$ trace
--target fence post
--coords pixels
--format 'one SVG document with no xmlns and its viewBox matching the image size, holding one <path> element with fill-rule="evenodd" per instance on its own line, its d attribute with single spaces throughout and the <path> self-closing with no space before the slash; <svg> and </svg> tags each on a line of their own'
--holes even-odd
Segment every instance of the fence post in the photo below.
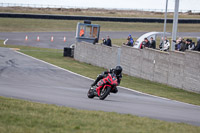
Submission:
<svg viewBox="0 0 200 133">
<path fill-rule="evenodd" d="M 117 66 L 120 66 L 120 62 L 121 54 L 121 47 L 119 47 L 117 53 Z"/>
</svg>

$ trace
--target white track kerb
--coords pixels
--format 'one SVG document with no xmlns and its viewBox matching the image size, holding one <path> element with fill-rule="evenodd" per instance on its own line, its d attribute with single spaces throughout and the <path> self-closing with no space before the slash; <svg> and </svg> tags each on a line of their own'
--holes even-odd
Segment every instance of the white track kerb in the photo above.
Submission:
<svg viewBox="0 0 200 133">
<path fill-rule="evenodd" d="M 8 40 L 7 38 L 4 42 L 4 45 L 6 45 L 6 43 Z"/>
<path fill-rule="evenodd" d="M 81 75 L 68 70 L 52 64 L 36 58 L 25 54 L 15 50 L 14 51 L 20 54 L 28 57 L 38 61 L 42 62 L 51 66 L 55 67 L 64 71 L 66 71 L 73 74 L 87 79 L 90 80 L 94 81 L 94 79 Z M 134 92 L 148 96 L 149 96 L 165 100 L 168 100 L 176 102 L 190 105 L 196 106 L 200 107 L 197 105 L 195 105 L 187 103 L 182 102 L 175 100 L 173 100 L 166 98 L 161 97 L 148 94 L 141 92 L 128 88 L 120 86 L 119 85 L 120 88 Z"/>
</svg>

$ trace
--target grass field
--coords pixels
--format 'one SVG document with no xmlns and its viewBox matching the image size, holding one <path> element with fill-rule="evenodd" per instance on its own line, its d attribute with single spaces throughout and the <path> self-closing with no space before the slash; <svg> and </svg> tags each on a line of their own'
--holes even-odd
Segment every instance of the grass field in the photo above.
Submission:
<svg viewBox="0 0 200 133">
<path fill-rule="evenodd" d="M 30 102 L 21 100 L 0 97 L 0 129 L 1 133 L 46 133 L 46 132 L 51 133 L 57 132 L 62 133 L 66 133 L 70 132 L 77 133 L 93 133 L 95 132 L 100 133 L 104 132 L 109 133 L 130 133 L 134 132 L 145 133 L 190 133 L 200 133 L 200 127 L 193 126 L 188 124 L 167 122 L 152 119 L 143 117 L 139 117 L 128 114 L 120 114 L 111 112 L 111 113 L 99 111 L 87 111 L 74 109 L 66 107 L 37 103 Z M 106 69 L 75 61 L 74 59 L 62 56 L 62 50 L 51 49 L 30 47 L 26 46 L 22 46 L 2 45 L 2 41 L 0 41 L 0 47 L 4 47 L 19 48 L 21 52 L 43 60 L 61 67 L 83 75 L 89 77 L 93 78 Z M 147 93 L 165 97 L 193 104 L 200 105 L 200 94 L 198 94 L 171 87 L 161 84 L 137 78 L 126 75 L 124 75 L 121 84 L 123 86 Z"/>
<path fill-rule="evenodd" d="M 143 117 L 139 117 L 127 114 L 120 114 L 112 112 L 111 113 L 99 111 L 87 111 L 74 109 L 66 107 L 37 103 L 30 102 L 21 100 L 13 99 L 2 97 L 0 97 L 0 132 L 3 133 L 58 133 L 56 132 L 63 133 L 134 133 L 194 133 L 200 133 L 200 127 L 198 127 L 181 123 L 173 123 L 161 121 Z"/>
<path fill-rule="evenodd" d="M 83 63 L 77 61 L 72 58 L 63 57 L 63 55 L 62 50 L 50 49 L 41 48 L 37 48 L 25 46 L 19 46 L 5 45 L 7 46 L 2 45 L 1 41 L 0 47 L 16 47 L 21 49 L 20 52 L 22 52 L 26 54 L 37 58 L 53 64 L 69 70 L 88 77 L 95 79 L 98 74 L 105 70 L 106 69 L 94 66 L 93 66 L 89 64 Z M 189 92 L 179 89 L 168 86 L 163 84 L 157 83 L 142 79 L 125 75 L 124 75 L 122 80 L 121 85 L 122 86 L 129 88 L 146 93 L 171 99 L 180 101 L 193 104 L 200 105 L 200 94 Z"/>
<path fill-rule="evenodd" d="M 75 31 L 76 29 L 77 22 L 82 22 L 84 21 L 66 20 L 56 20 L 36 19 L 29 19 L 11 18 L 0 18 L 0 31 L 3 32 L 31 32 L 50 31 Z M 106 22 L 94 21 L 91 23 L 95 24 L 99 24 L 101 27 L 101 31 L 119 31 L 142 32 L 159 31 L 163 31 L 163 24 L 159 23 L 141 23 L 121 22 Z M 200 25 L 198 24 L 178 24 L 178 32 L 200 32 Z M 172 30 L 172 24 L 167 24 L 167 32 L 171 32 Z"/>
</svg>

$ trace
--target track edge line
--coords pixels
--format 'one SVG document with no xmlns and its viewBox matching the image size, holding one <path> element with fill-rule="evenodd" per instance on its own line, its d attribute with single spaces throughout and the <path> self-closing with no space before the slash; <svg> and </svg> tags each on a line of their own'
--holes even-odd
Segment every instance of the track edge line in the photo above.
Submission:
<svg viewBox="0 0 200 133">
<path fill-rule="evenodd" d="M 71 71 L 55 65 L 42 60 L 29 55 L 23 53 L 18 51 L 14 51 L 17 53 L 33 59 L 44 63 L 57 68 L 68 72 L 75 75 L 85 78 L 89 80 L 93 80 L 94 82 L 94 79 L 87 77 Z M 199 105 L 196 105 L 192 104 L 179 101 L 166 98 L 162 97 L 149 94 L 145 93 L 139 91 L 124 87 L 120 86 L 119 86 L 120 88 L 130 91 L 134 92 L 148 96 L 151 96 L 152 97 L 161 99 L 169 101 L 173 101 L 179 103 L 190 105 L 199 107 Z"/>
</svg>

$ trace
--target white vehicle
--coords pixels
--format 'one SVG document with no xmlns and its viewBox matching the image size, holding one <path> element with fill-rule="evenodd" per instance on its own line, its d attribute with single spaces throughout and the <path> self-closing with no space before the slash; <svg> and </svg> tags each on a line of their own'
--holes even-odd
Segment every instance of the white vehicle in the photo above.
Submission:
<svg viewBox="0 0 200 133">
<path fill-rule="evenodd" d="M 151 37 L 155 38 L 153 39 L 156 40 L 157 36 L 162 37 L 163 36 L 163 32 L 149 32 L 147 33 L 146 33 L 139 37 L 136 41 L 133 47 L 136 48 L 141 48 L 142 43 L 144 40 L 144 38 L 147 38 L 149 41 Z M 166 36 L 171 34 L 169 33 L 165 33 Z"/>
</svg>

